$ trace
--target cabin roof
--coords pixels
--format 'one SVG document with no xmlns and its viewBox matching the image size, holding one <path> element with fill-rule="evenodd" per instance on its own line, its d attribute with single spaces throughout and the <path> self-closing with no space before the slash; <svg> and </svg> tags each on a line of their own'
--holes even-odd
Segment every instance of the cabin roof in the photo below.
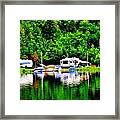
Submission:
<svg viewBox="0 0 120 120">
<path fill-rule="evenodd" d="M 61 60 L 79 60 L 79 58 L 74 57 L 72 58 L 65 58 Z"/>
<path fill-rule="evenodd" d="M 91 62 L 85 61 L 81 61 L 81 63 L 89 63 Z"/>
</svg>

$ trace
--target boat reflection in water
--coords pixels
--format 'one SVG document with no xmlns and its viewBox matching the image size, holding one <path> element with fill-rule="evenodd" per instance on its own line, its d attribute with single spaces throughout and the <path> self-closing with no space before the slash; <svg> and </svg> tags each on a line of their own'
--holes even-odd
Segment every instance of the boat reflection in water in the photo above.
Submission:
<svg viewBox="0 0 120 120">
<path fill-rule="evenodd" d="M 96 73 L 92 74 L 93 73 L 83 72 L 79 73 L 76 71 L 72 71 L 74 72 L 68 72 L 64 73 L 58 72 L 43 72 L 31 74 L 25 75 L 21 77 L 20 82 L 21 87 L 20 92 L 20 99 L 23 100 L 100 100 L 100 73 Z M 24 84 L 22 84 L 23 82 L 21 81 L 24 81 Z M 27 82 L 30 81 L 32 82 Z"/>
<path fill-rule="evenodd" d="M 20 76 L 20 86 L 32 85 L 33 83 L 33 75 L 31 74 L 26 74 L 28 75 L 22 74 L 24 75 Z"/>
<path fill-rule="evenodd" d="M 76 72 L 72 72 L 70 73 L 62 73 L 61 78 L 61 82 L 65 85 L 75 86 L 80 84 L 80 82 L 84 80 L 88 80 L 89 78 L 89 74 L 84 74 L 86 75 L 80 74 L 79 74 Z"/>
</svg>

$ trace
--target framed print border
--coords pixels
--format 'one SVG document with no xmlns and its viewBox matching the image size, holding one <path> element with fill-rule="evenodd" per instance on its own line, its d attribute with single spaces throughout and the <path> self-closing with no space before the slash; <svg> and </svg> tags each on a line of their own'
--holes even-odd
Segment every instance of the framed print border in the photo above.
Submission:
<svg viewBox="0 0 120 120">
<path fill-rule="evenodd" d="M 43 1 L 2 1 L 1 4 L 1 34 L 0 32 L 1 37 L 0 46 L 1 50 L 0 57 L 1 58 L 0 63 L 0 100 L 0 118 L 3 119 L 119 119 L 120 112 L 120 108 L 119 101 L 120 101 L 119 96 L 119 75 L 120 64 L 119 63 L 120 57 L 119 52 L 120 54 L 119 41 L 119 37 L 120 31 L 119 33 L 120 23 L 119 19 L 120 15 L 120 4 L 119 0 L 98 0 L 93 1 L 89 0 L 81 0 L 73 1 L 75 0 L 57 1 L 58 0 L 54 1 L 47 0 Z M 115 5 L 115 115 L 5 115 L 5 5 Z"/>
</svg>

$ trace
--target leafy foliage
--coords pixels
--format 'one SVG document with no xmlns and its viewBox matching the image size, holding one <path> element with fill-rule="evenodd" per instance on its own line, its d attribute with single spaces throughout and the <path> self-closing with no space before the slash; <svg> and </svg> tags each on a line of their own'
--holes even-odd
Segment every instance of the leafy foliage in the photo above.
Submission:
<svg viewBox="0 0 120 120">
<path fill-rule="evenodd" d="M 40 63 L 41 52 L 42 52 L 43 58 L 43 63 L 46 64 L 59 64 L 60 59 L 64 58 L 65 57 L 78 57 L 82 60 L 87 60 L 87 52 L 88 54 L 88 59 L 92 64 L 96 64 L 96 65 L 100 64 L 100 47 L 99 43 L 100 35 L 100 21 L 98 20 L 21 20 L 20 23 L 20 58 L 23 59 L 31 59 L 34 55 Z"/>
</svg>

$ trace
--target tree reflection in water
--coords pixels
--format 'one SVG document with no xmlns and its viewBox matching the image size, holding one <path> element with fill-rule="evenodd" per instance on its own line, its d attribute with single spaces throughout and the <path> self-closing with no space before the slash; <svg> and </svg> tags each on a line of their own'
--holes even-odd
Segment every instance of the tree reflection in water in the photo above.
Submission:
<svg viewBox="0 0 120 120">
<path fill-rule="evenodd" d="M 20 84 L 20 99 L 23 100 L 100 100 L 100 73 L 96 73 L 80 72 L 82 73 L 74 72 L 65 73 L 53 72 L 42 72 L 44 73 L 30 74 L 22 76 L 21 75 Z M 24 80 L 24 84 L 22 84 L 23 82 Z M 32 85 L 31 82 L 28 81 L 32 81 Z"/>
</svg>

